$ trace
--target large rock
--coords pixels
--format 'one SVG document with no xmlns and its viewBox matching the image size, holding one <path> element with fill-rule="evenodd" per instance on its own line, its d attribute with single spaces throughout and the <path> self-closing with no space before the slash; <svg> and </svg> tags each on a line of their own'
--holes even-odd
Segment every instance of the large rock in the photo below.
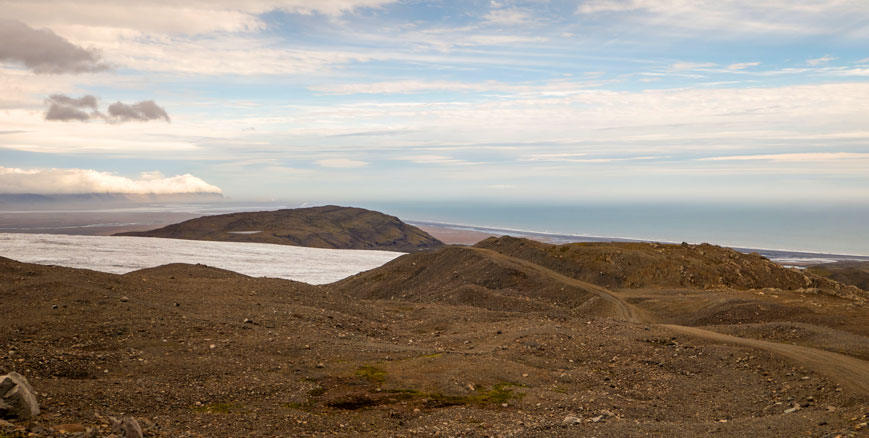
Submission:
<svg viewBox="0 0 869 438">
<path fill-rule="evenodd" d="M 124 417 L 119 421 L 112 419 L 114 424 L 112 428 L 113 436 L 121 438 L 143 438 L 143 432 L 137 421 L 132 417 Z"/>
<path fill-rule="evenodd" d="M 29 419 L 37 416 L 40 412 L 38 404 L 32 388 L 24 377 L 14 371 L 1 377 L 0 378 L 0 417 L 5 418 L 12 418 Z"/>
</svg>

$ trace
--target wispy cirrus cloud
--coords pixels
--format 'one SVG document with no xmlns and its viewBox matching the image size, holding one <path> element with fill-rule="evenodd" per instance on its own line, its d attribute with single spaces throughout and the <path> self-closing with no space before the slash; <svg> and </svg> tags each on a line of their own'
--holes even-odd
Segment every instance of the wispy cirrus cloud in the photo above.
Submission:
<svg viewBox="0 0 869 438">
<path fill-rule="evenodd" d="M 826 55 L 821 57 L 809 59 L 806 60 L 806 64 L 807 64 L 811 66 L 817 66 L 825 64 L 838 58 L 828 55 Z"/>
<path fill-rule="evenodd" d="M 811 152 L 807 153 L 793 153 L 771 154 L 745 155 L 737 155 L 701 158 L 699 161 L 762 161 L 785 162 L 808 162 L 838 160 L 869 160 L 869 153 L 828 152 Z"/>
<path fill-rule="evenodd" d="M 360 160 L 356 160 L 344 158 L 329 158 L 327 159 L 322 159 L 317 161 L 317 164 L 322 167 L 331 168 L 347 169 L 364 167 L 368 165 L 369 163 Z"/>
<path fill-rule="evenodd" d="M 710 36 L 709 31 L 713 29 L 722 31 L 712 37 L 723 38 L 740 38 L 746 34 L 780 34 L 803 35 L 836 34 L 857 38 L 867 36 L 865 21 L 869 15 L 864 3 L 859 0 L 828 1 L 810 0 L 756 2 L 751 0 L 674 2 L 669 0 L 587 0 L 577 6 L 576 13 L 583 16 L 608 15 L 627 23 L 645 23 L 652 33 L 671 33 L 676 30 L 703 31 L 705 37 Z"/>
<path fill-rule="evenodd" d="M 197 35 L 213 32 L 248 32 L 261 30 L 266 26 L 260 15 L 270 12 L 277 11 L 303 15 L 318 14 L 335 17 L 362 9 L 382 7 L 398 0 L 258 0 L 241 2 L 229 0 L 191 0 L 184 2 L 172 2 L 157 0 L 144 0 L 131 3 L 122 3 L 109 0 L 85 0 L 73 3 L 61 0 L 42 0 L 38 2 L 27 0 L 1 0 L 0 4 L 6 17 L 14 17 L 25 22 L 51 26 L 72 24 L 103 28 L 126 29 L 139 32 L 170 34 Z"/>
</svg>

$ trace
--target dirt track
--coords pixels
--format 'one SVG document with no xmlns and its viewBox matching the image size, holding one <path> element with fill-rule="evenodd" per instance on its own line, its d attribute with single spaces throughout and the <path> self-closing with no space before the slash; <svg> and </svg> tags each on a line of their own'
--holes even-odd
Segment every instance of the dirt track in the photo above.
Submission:
<svg viewBox="0 0 869 438">
<path fill-rule="evenodd" d="M 768 351 L 788 358 L 821 374 L 825 375 L 846 387 L 862 394 L 869 394 L 869 362 L 859 359 L 819 349 L 727 335 L 695 327 L 670 324 L 661 324 L 661 326 L 678 333 L 717 342 L 735 344 Z M 536 264 L 490 250 L 481 248 L 473 249 L 488 256 L 522 265 L 548 276 L 554 280 L 596 293 L 614 305 L 616 317 L 629 322 L 642 323 L 653 323 L 648 313 L 628 303 L 616 293 L 603 287 L 571 278 Z"/>
</svg>

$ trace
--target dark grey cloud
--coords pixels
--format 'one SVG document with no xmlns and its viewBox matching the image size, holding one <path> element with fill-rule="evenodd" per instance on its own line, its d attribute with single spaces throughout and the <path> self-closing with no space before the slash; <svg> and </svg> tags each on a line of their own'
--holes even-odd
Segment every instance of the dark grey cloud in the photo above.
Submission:
<svg viewBox="0 0 869 438">
<path fill-rule="evenodd" d="M 45 120 L 60 121 L 78 121 L 101 120 L 110 123 L 120 123 L 132 121 L 146 121 L 162 119 L 170 123 L 170 119 L 166 111 L 152 100 L 129 104 L 118 102 L 109 105 L 107 110 L 108 114 L 101 113 L 98 109 L 98 99 L 91 95 L 85 95 L 79 98 L 75 98 L 59 94 L 48 96 L 45 102 L 48 106 L 45 115 Z"/>
<path fill-rule="evenodd" d="M 130 105 L 119 102 L 111 104 L 108 108 L 108 116 L 116 121 L 124 122 L 129 121 L 145 121 L 161 119 L 170 122 L 167 112 L 153 101 L 149 100 L 140 102 Z"/>
<path fill-rule="evenodd" d="M 50 106 L 45 113 L 45 120 L 62 121 L 86 121 L 99 115 L 97 108 L 97 97 L 90 95 L 86 95 L 79 98 L 72 98 L 64 95 L 57 94 L 49 96 L 46 100 L 46 104 Z M 86 112 L 85 109 L 90 109 L 91 113 Z"/>
<path fill-rule="evenodd" d="M 101 58 L 97 52 L 77 46 L 48 29 L 34 29 L 19 21 L 0 19 L 0 61 L 10 61 L 22 63 L 36 73 L 54 74 L 91 72 L 105 70 L 109 67 Z"/>
<path fill-rule="evenodd" d="M 77 108 L 90 108 L 95 111 L 97 110 L 97 98 L 92 95 L 86 95 L 76 99 L 64 95 L 54 94 L 49 97 L 49 101 L 56 104 L 76 107 Z"/>
</svg>

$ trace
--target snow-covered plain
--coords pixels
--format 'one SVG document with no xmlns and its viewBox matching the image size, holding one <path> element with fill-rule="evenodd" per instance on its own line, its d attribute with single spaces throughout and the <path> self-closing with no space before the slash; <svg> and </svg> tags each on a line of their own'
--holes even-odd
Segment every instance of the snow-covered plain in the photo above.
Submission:
<svg viewBox="0 0 869 438">
<path fill-rule="evenodd" d="M 378 267 L 403 254 L 398 252 L 362 250 L 337 250 L 254 243 L 215 242 L 155 238 L 111 236 L 90 236 L 0 233 L 0 256 L 24 262 L 88 269 L 119 274 L 150 267 L 173 263 L 203 264 L 232 271 L 251 276 L 283 278 L 314 284 L 330 283 L 360 272 Z"/>
</svg>

